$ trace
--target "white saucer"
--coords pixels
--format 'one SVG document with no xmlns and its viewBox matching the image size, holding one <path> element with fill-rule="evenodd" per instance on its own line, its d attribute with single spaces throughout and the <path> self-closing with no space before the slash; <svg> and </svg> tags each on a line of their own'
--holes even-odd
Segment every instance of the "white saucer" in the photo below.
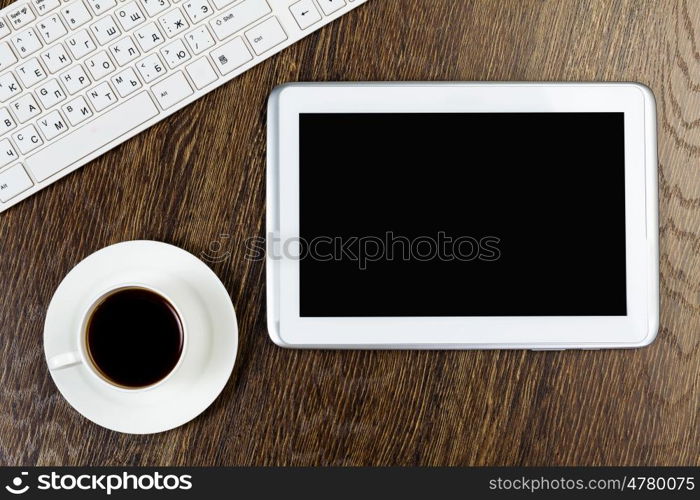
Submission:
<svg viewBox="0 0 700 500">
<path fill-rule="evenodd" d="M 80 413 L 97 424 L 118 432 L 140 434 L 162 432 L 182 425 L 199 415 L 217 398 L 230 377 L 237 353 L 238 329 L 235 312 L 227 291 L 212 270 L 192 254 L 168 244 L 151 241 L 130 241 L 107 247 L 87 257 L 70 272 L 57 289 L 47 312 L 44 335 L 45 356 L 49 359 L 63 353 L 78 350 L 76 333 L 81 327 L 81 316 L 97 292 L 125 282 L 148 283 L 165 290 L 180 309 L 188 325 L 188 347 L 178 369 L 160 385 L 145 391 L 131 392 L 113 387 L 94 376 L 85 365 L 80 364 L 49 371 L 62 396 Z"/>
</svg>

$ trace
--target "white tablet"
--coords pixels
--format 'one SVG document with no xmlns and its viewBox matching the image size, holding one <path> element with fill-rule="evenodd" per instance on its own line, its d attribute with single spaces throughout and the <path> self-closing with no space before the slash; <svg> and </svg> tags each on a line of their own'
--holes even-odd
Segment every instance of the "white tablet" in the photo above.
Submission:
<svg viewBox="0 0 700 500">
<path fill-rule="evenodd" d="M 657 334 L 659 310 L 656 111 L 652 93 L 643 85 L 628 83 L 317 83 L 284 85 L 274 90 L 269 100 L 267 222 L 267 297 L 269 334 L 277 345 L 296 348 L 565 349 L 631 348 L 650 344 Z"/>
</svg>

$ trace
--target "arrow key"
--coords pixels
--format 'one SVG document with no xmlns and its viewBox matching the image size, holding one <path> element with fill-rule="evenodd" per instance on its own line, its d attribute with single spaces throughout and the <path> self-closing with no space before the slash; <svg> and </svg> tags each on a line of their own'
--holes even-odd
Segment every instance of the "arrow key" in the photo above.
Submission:
<svg viewBox="0 0 700 500">
<path fill-rule="evenodd" d="M 290 6 L 290 10 L 296 21 L 301 29 L 304 30 L 321 20 L 322 17 L 312 0 L 300 0 L 300 1 Z"/>
<path fill-rule="evenodd" d="M 330 15 L 346 5 L 345 0 L 319 0 L 322 9 L 326 15 Z"/>
</svg>

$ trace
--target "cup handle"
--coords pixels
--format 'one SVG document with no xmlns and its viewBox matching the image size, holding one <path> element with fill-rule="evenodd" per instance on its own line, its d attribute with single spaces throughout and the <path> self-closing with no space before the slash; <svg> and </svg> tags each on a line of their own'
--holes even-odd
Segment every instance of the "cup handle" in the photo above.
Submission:
<svg viewBox="0 0 700 500">
<path fill-rule="evenodd" d="M 77 352 L 68 352 L 51 357 L 48 363 L 50 370 L 56 370 L 66 368 L 78 364 L 82 363 L 81 355 Z"/>
</svg>

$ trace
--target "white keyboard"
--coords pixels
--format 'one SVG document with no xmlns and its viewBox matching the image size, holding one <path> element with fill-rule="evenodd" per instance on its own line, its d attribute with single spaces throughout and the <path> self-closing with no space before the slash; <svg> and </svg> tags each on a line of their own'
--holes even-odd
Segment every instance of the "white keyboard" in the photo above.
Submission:
<svg viewBox="0 0 700 500">
<path fill-rule="evenodd" d="M 367 0 L 21 0 L 0 11 L 0 213 L 102 154 Z"/>
</svg>

